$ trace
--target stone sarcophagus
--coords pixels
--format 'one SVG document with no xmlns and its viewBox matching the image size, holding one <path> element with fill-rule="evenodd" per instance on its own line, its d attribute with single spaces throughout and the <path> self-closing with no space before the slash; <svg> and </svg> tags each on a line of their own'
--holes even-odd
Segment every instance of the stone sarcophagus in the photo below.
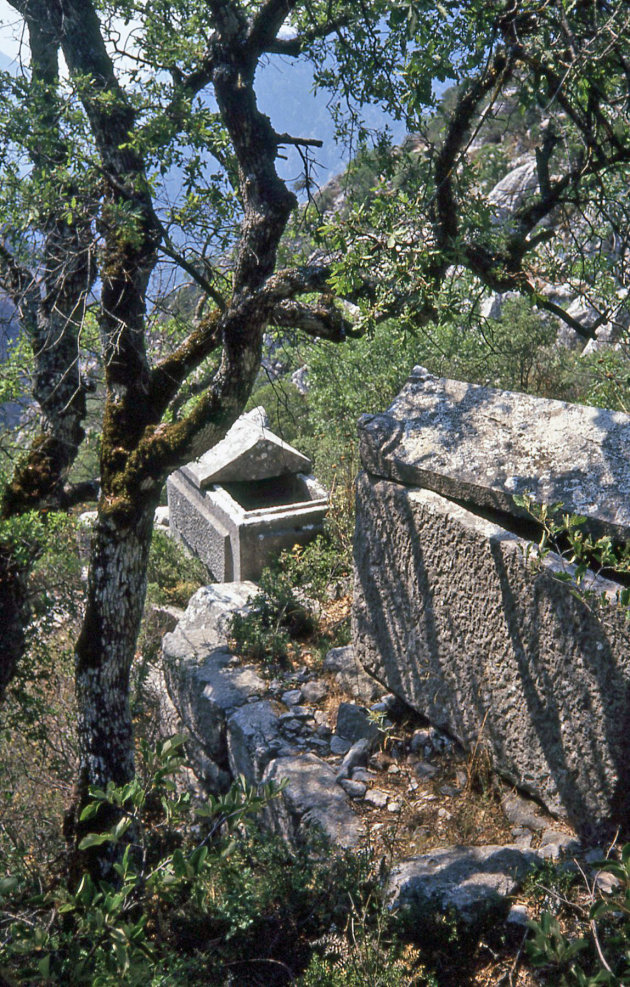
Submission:
<svg viewBox="0 0 630 987">
<path fill-rule="evenodd" d="M 438 727 L 448 730 L 467 750 L 485 748 L 501 775 L 542 801 L 552 812 L 568 818 L 583 836 L 592 836 L 619 822 L 627 829 L 630 805 L 630 622 L 618 604 L 620 584 L 594 576 L 589 586 L 613 602 L 604 608 L 576 595 L 571 584 L 557 578 L 566 563 L 553 553 L 534 566 L 530 531 L 512 495 L 528 492 L 539 505 L 562 502 L 568 512 L 584 516 L 589 530 L 624 542 L 630 539 L 630 416 L 437 378 L 417 366 L 398 398 L 384 415 L 363 416 L 359 429 L 363 473 L 358 479 L 353 637 L 356 656 L 367 670 Z"/>
<path fill-rule="evenodd" d="M 305 543 L 321 532 L 328 505 L 327 493 L 310 473 L 311 463 L 306 457 L 268 430 L 263 409 L 256 409 L 239 419 L 221 442 L 199 459 L 178 470 L 167 479 L 167 490 L 171 533 L 206 564 L 216 581 L 225 582 L 257 579 L 265 565 L 283 549 Z"/>
</svg>

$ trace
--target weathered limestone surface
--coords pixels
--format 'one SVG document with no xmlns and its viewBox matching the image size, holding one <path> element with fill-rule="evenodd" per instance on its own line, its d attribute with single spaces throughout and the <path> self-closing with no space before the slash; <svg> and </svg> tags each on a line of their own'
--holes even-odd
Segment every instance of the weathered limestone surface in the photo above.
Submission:
<svg viewBox="0 0 630 987">
<path fill-rule="evenodd" d="M 311 461 L 297 450 L 283 441 L 268 429 L 264 409 L 256 408 L 251 412 L 240 417 L 228 432 L 223 440 L 194 462 L 184 468 L 198 487 L 205 488 L 212 484 L 245 479 L 255 481 L 288 474 L 311 473 Z"/>
<path fill-rule="evenodd" d="M 333 844 L 348 847 L 356 845 L 364 833 L 364 828 L 360 820 L 350 807 L 347 796 L 336 782 L 336 771 L 314 754 L 307 754 L 301 757 L 280 757 L 271 761 L 264 775 L 263 781 L 285 782 L 282 798 L 272 801 L 267 810 L 267 817 L 272 828 L 292 841 L 299 836 L 299 827 L 305 823 L 318 825 L 327 835 Z"/>
<path fill-rule="evenodd" d="M 464 923 L 474 925 L 492 917 L 505 917 L 509 908 L 508 896 L 513 894 L 529 870 L 543 860 L 534 852 L 511 845 L 488 845 L 468 847 L 456 846 L 436 850 L 431 853 L 405 860 L 393 869 L 388 887 L 393 909 L 407 908 L 421 922 L 431 912 L 443 913 L 453 908 Z"/>
<path fill-rule="evenodd" d="M 364 829 L 343 789 L 336 783 L 337 771 L 312 752 L 312 748 L 330 747 L 317 736 L 314 710 L 292 702 L 286 712 L 281 712 L 286 702 L 302 698 L 302 690 L 285 691 L 282 703 L 269 697 L 269 687 L 252 666 L 244 665 L 227 648 L 228 623 L 233 613 L 246 611 L 248 601 L 258 588 L 250 582 L 208 585 L 196 592 L 174 630 L 163 638 L 163 669 L 168 691 L 180 720 L 191 741 L 188 747 L 195 772 L 209 791 L 225 791 L 240 774 L 253 786 L 268 780 L 287 781 L 287 786 L 266 812 L 270 827 L 291 839 L 298 839 L 302 827 L 317 823 L 334 842 L 346 847 L 357 843 Z M 326 687 L 307 689 L 318 683 L 306 682 L 303 690 L 323 697 Z"/>
<path fill-rule="evenodd" d="M 585 516 L 596 532 L 604 531 L 625 539 L 630 531 L 630 415 L 597 408 L 575 405 L 434 377 L 421 367 L 415 367 L 408 382 L 385 415 L 363 416 L 359 425 L 361 462 L 369 474 L 431 489 L 445 496 L 479 506 L 515 513 L 513 494 L 530 492 L 537 504 L 561 502 L 569 512 Z"/>
<path fill-rule="evenodd" d="M 595 612 L 572 594 L 570 586 L 553 578 L 550 559 L 537 574 L 525 558 L 526 541 L 432 492 L 362 475 L 358 480 L 353 637 L 355 652 L 362 665 L 399 697 L 471 750 L 483 735 L 498 770 L 518 786 L 541 799 L 550 810 L 566 815 L 582 834 L 608 820 L 627 818 L 630 802 L 630 650 L 626 618 L 620 611 L 600 623 Z M 602 581 L 601 588 L 613 592 L 616 586 Z"/>
</svg>

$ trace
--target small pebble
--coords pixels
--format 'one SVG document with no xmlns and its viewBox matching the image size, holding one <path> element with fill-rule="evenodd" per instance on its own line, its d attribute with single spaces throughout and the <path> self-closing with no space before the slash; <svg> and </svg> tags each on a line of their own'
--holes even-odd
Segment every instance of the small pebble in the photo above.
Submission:
<svg viewBox="0 0 630 987">
<path fill-rule="evenodd" d="M 415 773 L 421 778 L 429 779 L 433 777 L 437 774 L 437 768 L 425 761 L 423 762 L 419 762 L 415 767 Z"/>
<path fill-rule="evenodd" d="M 291 733 L 295 733 L 299 732 L 301 728 L 301 724 L 299 720 L 289 718 L 285 721 L 281 721 L 282 728 L 287 732 Z"/>
<path fill-rule="evenodd" d="M 620 882 L 616 876 L 606 871 L 601 871 L 595 876 L 594 884 L 596 889 L 605 894 L 611 894 L 619 888 Z"/>
<path fill-rule="evenodd" d="M 456 796 L 460 794 L 458 789 L 451 785 L 445 784 L 439 788 L 440 794 L 444 795 L 448 797 L 452 797 Z"/>
<path fill-rule="evenodd" d="M 424 747 L 430 743 L 430 734 L 428 729 L 424 728 L 415 731 L 411 739 L 410 746 L 410 750 L 414 753 L 418 754 L 424 751 Z"/>
<path fill-rule="evenodd" d="M 330 741 L 330 749 L 332 754 L 339 755 L 345 755 L 350 749 L 352 745 L 351 742 L 342 738 L 335 734 Z"/>
<path fill-rule="evenodd" d="M 281 697 L 281 701 L 288 706 L 297 705 L 301 702 L 303 694 L 301 689 L 297 689 L 284 692 Z"/>
<path fill-rule="evenodd" d="M 377 788 L 366 791 L 365 797 L 365 801 L 373 805 L 378 808 L 384 808 L 388 802 L 390 796 L 385 792 Z"/>
<path fill-rule="evenodd" d="M 372 781 L 375 777 L 375 773 L 361 767 L 353 769 L 351 776 L 353 780 L 358 781 L 364 782 L 368 782 Z"/>
<path fill-rule="evenodd" d="M 518 926 L 526 927 L 529 921 L 529 913 L 527 907 L 521 904 L 515 904 L 511 906 L 506 919 L 506 923 Z"/>
<path fill-rule="evenodd" d="M 338 783 L 349 796 L 350 798 L 355 799 L 363 798 L 366 794 L 367 788 L 366 784 L 352 779 L 341 779 Z"/>
</svg>

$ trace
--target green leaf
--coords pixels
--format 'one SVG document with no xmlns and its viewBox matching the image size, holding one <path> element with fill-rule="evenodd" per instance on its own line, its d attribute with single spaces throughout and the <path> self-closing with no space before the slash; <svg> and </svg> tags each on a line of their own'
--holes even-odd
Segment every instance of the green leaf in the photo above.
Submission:
<svg viewBox="0 0 630 987">
<path fill-rule="evenodd" d="M 101 807 L 101 802 L 89 802 L 84 808 L 81 813 L 79 817 L 80 821 L 85 821 L 95 817 Z"/>
<path fill-rule="evenodd" d="M 37 968 L 41 976 L 44 980 L 48 980 L 50 976 L 50 954 L 46 954 L 38 963 Z"/>
<path fill-rule="evenodd" d="M 79 844 L 79 850 L 85 850 L 95 846 L 99 846 L 104 844 L 113 842 L 114 840 L 112 833 L 106 833 L 102 834 L 92 833 L 83 838 Z"/>
</svg>

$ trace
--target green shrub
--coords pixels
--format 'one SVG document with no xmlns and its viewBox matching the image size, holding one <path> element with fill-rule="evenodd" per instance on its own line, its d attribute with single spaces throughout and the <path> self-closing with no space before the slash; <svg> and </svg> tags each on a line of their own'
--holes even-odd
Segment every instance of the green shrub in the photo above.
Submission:
<svg viewBox="0 0 630 987">
<path fill-rule="evenodd" d="M 236 613 L 231 619 L 229 633 L 234 643 L 235 650 L 243 657 L 251 660 L 272 663 L 286 661 L 291 639 L 303 637 L 313 630 L 314 624 L 312 616 L 305 606 L 296 599 L 290 578 L 286 573 L 281 572 L 278 564 L 264 569 L 260 579 L 260 590 L 249 604 L 247 614 Z"/>
<path fill-rule="evenodd" d="M 208 571 L 200 560 L 189 555 L 174 539 L 164 532 L 154 528 L 147 571 L 147 602 L 180 606 L 186 606 L 190 598 L 197 589 L 209 581 Z"/>
<path fill-rule="evenodd" d="M 144 748 L 145 782 L 138 776 L 124 786 L 108 786 L 107 791 L 93 790 L 80 819 L 97 827 L 83 838 L 78 848 L 88 854 L 106 846 L 114 863 L 110 879 L 97 881 L 84 872 L 73 891 L 61 883 L 46 892 L 31 863 L 0 880 L 0 924 L 3 930 L 5 968 L 15 983 L 46 983 L 98 985 L 174 984 L 187 981 L 186 964 L 170 940 L 160 934 L 171 928 L 170 913 L 208 909 L 216 882 L 215 872 L 231 851 L 230 834 L 251 824 L 252 817 L 280 790 L 268 785 L 257 791 L 240 779 L 225 796 L 212 797 L 194 808 L 189 794 L 178 789 L 174 778 L 184 762 L 180 755 L 184 738 L 175 737 L 159 745 L 155 754 Z M 98 825 L 103 813 L 116 819 L 115 825 L 104 832 Z"/>
<path fill-rule="evenodd" d="M 545 910 L 538 921 L 529 922 L 532 934 L 527 946 L 528 957 L 533 966 L 554 974 L 554 982 L 561 987 L 627 987 L 630 983 L 630 844 L 625 844 L 618 860 L 603 860 L 595 865 L 609 875 L 616 884 L 610 892 L 605 893 L 589 886 L 591 905 L 588 911 L 581 910 L 583 917 L 572 933 L 564 932 L 556 916 Z"/>
<path fill-rule="evenodd" d="M 295 982 L 308 965 L 313 948 L 340 929 L 356 928 L 360 914 L 363 970 L 369 957 L 384 957 L 384 971 L 395 967 L 384 940 L 387 917 L 370 855 L 355 850 L 333 852 L 323 833 L 311 829 L 297 846 L 258 831 L 257 815 L 280 791 L 268 785 L 256 790 L 241 780 L 224 795 L 195 802 L 182 784 L 182 738 L 175 737 L 158 746 L 155 753 L 143 744 L 137 777 L 126 785 L 93 791 L 81 817 L 88 830 L 80 845 L 86 854 L 106 848 L 113 867 L 109 878 L 96 881 L 86 873 L 69 889 L 56 878 L 53 883 L 31 855 L 17 852 L 4 861 L 11 869 L 0 881 L 0 931 L 3 947 L 0 976 L 10 984 L 55 984 L 105 987 L 199 983 L 221 987 L 228 983 L 267 987 Z M 399 984 L 397 979 L 374 980 L 374 984 Z"/>
</svg>

